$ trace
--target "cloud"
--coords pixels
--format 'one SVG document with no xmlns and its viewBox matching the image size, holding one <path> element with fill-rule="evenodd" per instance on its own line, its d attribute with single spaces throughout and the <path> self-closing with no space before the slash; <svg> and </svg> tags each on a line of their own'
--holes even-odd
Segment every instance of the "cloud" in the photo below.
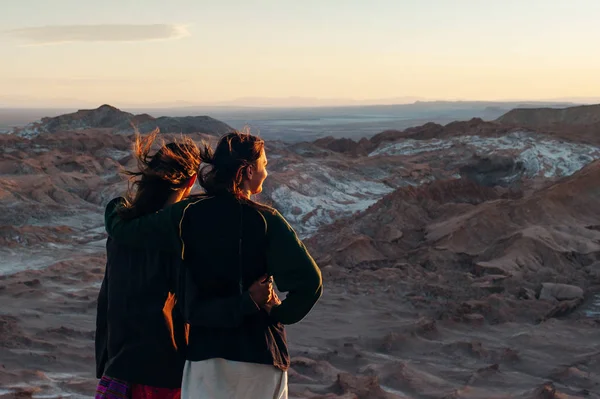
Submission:
<svg viewBox="0 0 600 399">
<path fill-rule="evenodd" d="M 100 25 L 70 25 L 52 26 L 32 27 L 8 30 L 5 33 L 14 37 L 25 40 L 31 45 L 43 45 L 58 44 L 76 42 L 132 42 L 179 39 L 190 35 L 185 25 L 162 24 L 148 24 L 144 25 L 122 24 L 102 24 Z"/>
</svg>

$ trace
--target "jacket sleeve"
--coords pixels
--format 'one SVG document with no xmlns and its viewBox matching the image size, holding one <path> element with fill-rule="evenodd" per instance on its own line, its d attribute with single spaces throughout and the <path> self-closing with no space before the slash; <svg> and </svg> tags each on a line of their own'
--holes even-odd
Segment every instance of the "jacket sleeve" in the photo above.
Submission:
<svg viewBox="0 0 600 399">
<path fill-rule="evenodd" d="M 164 251 L 175 252 L 179 252 L 181 248 L 181 244 L 179 232 L 179 226 L 184 210 L 188 203 L 187 201 L 181 201 L 157 212 L 129 220 L 125 220 L 121 219 L 118 213 L 118 209 L 123 203 L 123 198 L 115 198 L 107 206 L 105 212 L 105 228 L 108 235 L 118 243 L 124 245 L 136 248 L 151 248 Z"/>
<path fill-rule="evenodd" d="M 288 293 L 280 305 L 271 309 L 271 318 L 284 324 L 293 324 L 298 322 L 306 316 L 321 296 L 323 291 L 321 273 L 319 268 L 293 229 L 278 211 L 274 214 L 264 214 L 267 223 L 267 264 L 269 273 L 273 275 L 275 284 L 280 291 Z"/>
</svg>

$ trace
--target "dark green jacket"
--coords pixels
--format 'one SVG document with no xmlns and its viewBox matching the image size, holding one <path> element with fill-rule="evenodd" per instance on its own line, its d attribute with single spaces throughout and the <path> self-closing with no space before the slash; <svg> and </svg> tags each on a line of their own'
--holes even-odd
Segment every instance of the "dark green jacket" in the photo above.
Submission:
<svg viewBox="0 0 600 399">
<path fill-rule="evenodd" d="M 251 203 L 240 204 L 233 196 L 224 195 L 215 197 L 197 196 L 178 203 L 154 214 L 128 221 L 121 220 L 116 211 L 119 201 L 112 201 L 105 213 L 106 229 L 111 238 L 123 245 L 175 252 L 181 255 L 187 279 L 193 284 L 193 292 L 185 303 L 187 320 L 190 325 L 188 360 L 199 360 L 220 357 L 232 360 L 271 364 L 286 370 L 290 363 L 283 324 L 293 324 L 305 317 L 322 294 L 322 283 L 320 270 L 294 231 L 278 211 Z M 272 275 L 279 290 L 287 294 L 281 305 L 273 309 L 269 316 L 263 311 L 257 312 L 249 305 L 247 289 L 257 278 L 265 273 Z M 193 309 L 208 301 L 222 304 L 213 308 L 212 317 L 240 321 L 225 328 L 206 327 L 206 323 L 198 323 Z M 207 314 L 205 305 L 202 318 Z"/>
</svg>

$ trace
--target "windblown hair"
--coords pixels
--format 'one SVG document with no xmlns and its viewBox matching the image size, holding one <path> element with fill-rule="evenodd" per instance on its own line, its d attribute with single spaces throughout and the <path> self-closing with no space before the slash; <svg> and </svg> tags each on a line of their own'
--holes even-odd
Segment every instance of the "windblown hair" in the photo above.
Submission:
<svg viewBox="0 0 600 399">
<path fill-rule="evenodd" d="M 119 210 L 120 217 L 124 219 L 131 219 L 160 210 L 165 204 L 173 192 L 185 187 L 193 176 L 197 174 L 201 161 L 200 152 L 193 140 L 188 137 L 184 136 L 179 140 L 166 144 L 162 143 L 161 147 L 155 154 L 149 155 L 160 130 L 156 129 L 145 137 L 136 132 L 133 154 L 137 161 L 138 171 L 123 171 L 131 179 L 125 203 Z"/>
<path fill-rule="evenodd" d="M 264 148 L 264 141 L 258 137 L 252 134 L 235 131 L 224 136 L 220 139 L 214 151 L 208 144 L 204 144 L 200 152 L 201 161 L 207 165 L 202 167 L 198 176 L 198 182 L 205 191 L 207 195 L 216 195 L 226 193 L 232 194 L 239 199 L 243 197 L 241 188 L 245 171 L 248 166 L 256 164 Z"/>
</svg>

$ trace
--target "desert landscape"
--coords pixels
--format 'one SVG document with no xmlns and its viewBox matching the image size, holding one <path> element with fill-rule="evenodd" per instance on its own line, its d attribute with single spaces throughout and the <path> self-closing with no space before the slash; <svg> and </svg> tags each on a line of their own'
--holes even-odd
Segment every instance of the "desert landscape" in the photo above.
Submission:
<svg viewBox="0 0 600 399">
<path fill-rule="evenodd" d="M 266 139 L 270 173 L 260 200 L 279 208 L 302 238 L 323 271 L 324 296 L 307 319 L 287 329 L 293 359 L 289 375 L 291 398 L 352 399 L 533 398 L 600 398 L 600 104 L 557 109 L 543 108 L 513 109 L 493 120 L 473 119 L 442 124 L 430 123 L 401 130 L 386 130 L 363 139 L 333 136 L 307 141 Z M 127 184 L 119 170 L 136 166 L 130 154 L 133 122 L 146 132 L 158 125 L 167 141 L 183 132 L 195 139 L 213 141 L 233 127 L 212 117 L 154 116 L 124 112 L 109 105 L 48 118 L 0 133 L 0 398 L 91 398 L 96 386 L 93 344 L 97 295 L 104 272 L 106 238 L 102 216 L 107 201 L 126 192 Z"/>
</svg>

